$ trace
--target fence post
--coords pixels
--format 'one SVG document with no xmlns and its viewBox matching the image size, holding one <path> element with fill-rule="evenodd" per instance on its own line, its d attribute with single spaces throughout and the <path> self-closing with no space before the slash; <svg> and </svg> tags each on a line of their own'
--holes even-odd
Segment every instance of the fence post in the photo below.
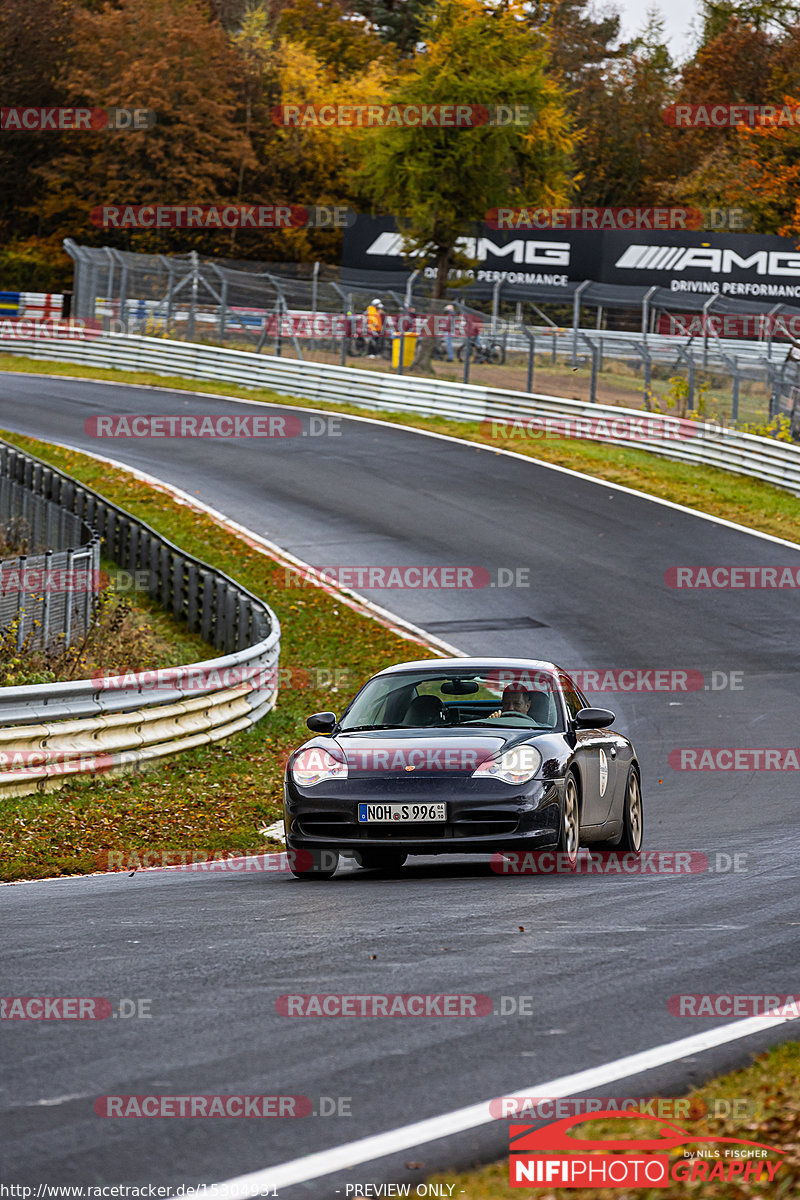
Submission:
<svg viewBox="0 0 800 1200">
<path fill-rule="evenodd" d="M 22 650 L 24 639 L 24 630 L 25 614 L 24 595 L 25 595 L 23 583 L 25 575 L 25 566 L 28 555 L 20 555 L 17 560 L 20 579 L 20 585 L 18 593 L 16 621 L 17 619 L 16 648 L 18 652 Z"/>
<path fill-rule="evenodd" d="M 535 354 L 535 337 L 526 331 L 529 341 L 529 350 L 527 370 L 526 391 L 531 394 L 533 387 L 534 368 Z"/>
<path fill-rule="evenodd" d="M 42 626 L 41 630 L 42 642 L 42 649 L 46 651 L 49 640 L 50 615 L 51 599 L 50 588 L 48 583 L 51 567 L 53 555 L 53 551 L 49 548 L 44 554 L 45 563 L 44 570 L 44 580 L 42 614 Z"/>
<path fill-rule="evenodd" d="M 739 412 L 739 393 L 740 379 L 738 369 L 738 361 L 734 356 L 733 363 L 733 376 L 732 397 L 731 420 L 734 422 L 738 420 Z"/>
<path fill-rule="evenodd" d="M 573 334 L 571 367 L 576 367 L 578 339 L 580 320 L 580 299 L 583 292 L 589 285 L 590 280 L 584 280 L 576 289 L 573 295 L 573 323 L 572 328 Z"/>
<path fill-rule="evenodd" d="M 70 647 L 71 637 L 72 615 L 72 600 L 71 593 L 67 591 L 65 603 L 64 640 L 64 648 Z M 73 570 L 73 566 L 74 552 L 70 548 L 66 553 L 66 566 L 67 578 L 69 578 Z"/>
</svg>

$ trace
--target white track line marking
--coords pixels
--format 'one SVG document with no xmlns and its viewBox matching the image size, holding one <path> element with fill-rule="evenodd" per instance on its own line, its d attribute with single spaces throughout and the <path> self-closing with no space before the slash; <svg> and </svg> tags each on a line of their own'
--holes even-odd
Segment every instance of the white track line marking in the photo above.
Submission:
<svg viewBox="0 0 800 1200">
<path fill-rule="evenodd" d="M 232 1178 L 213 1185 L 218 1194 L 228 1192 L 239 1200 L 269 1194 L 271 1190 L 307 1182 L 340 1170 L 346 1170 L 401 1151 L 419 1148 L 422 1144 L 500 1120 L 490 1114 L 490 1099 L 480 1103 L 263 1169 Z M 775 1015 L 749 1018 L 615 1060 L 609 1063 L 531 1086 L 506 1095 L 522 1099 L 533 1096 L 563 1097 L 584 1093 L 592 1089 L 633 1076 L 671 1062 L 794 1020 L 799 1017 Z"/>
<path fill-rule="evenodd" d="M 25 378 L 40 378 L 52 381 L 67 380 L 110 387 L 130 387 L 142 390 L 165 391 L 177 396 L 194 396 L 218 399 L 241 404 L 281 408 L 321 415 L 334 415 L 344 419 L 376 425 L 389 429 L 415 433 L 423 436 L 509 457 L 576 478 L 594 483 L 611 490 L 634 496 L 761 539 L 799 551 L 800 543 L 781 538 L 651 494 L 521 453 L 458 437 L 420 428 L 416 426 L 382 420 L 380 418 L 341 412 L 334 408 L 319 408 L 275 401 L 254 400 L 205 391 L 197 392 L 155 385 L 91 379 L 84 377 L 8 371 L 0 373 Z M 136 473 L 134 469 L 73 445 L 53 441 L 53 444 L 83 453 Z M 429 414 L 414 413 L 403 410 L 391 410 L 401 417 L 424 417 Z M 543 399 L 555 400 L 564 399 L 536 393 Z M 663 455 L 654 455 L 667 461 L 680 462 Z M 752 476 L 737 476 L 742 479 L 756 479 Z M 295 393 L 286 393 L 287 399 L 291 399 Z M 203 381 L 187 379 L 187 382 L 197 383 Z M 622 447 L 629 450 L 636 447 Z M 155 478 L 142 475 L 146 479 Z"/>
</svg>

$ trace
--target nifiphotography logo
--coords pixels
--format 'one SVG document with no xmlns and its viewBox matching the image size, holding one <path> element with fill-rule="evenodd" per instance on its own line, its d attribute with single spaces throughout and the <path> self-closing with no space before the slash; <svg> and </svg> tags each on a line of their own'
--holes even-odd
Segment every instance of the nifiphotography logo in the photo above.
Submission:
<svg viewBox="0 0 800 1200">
<path fill-rule="evenodd" d="M 597 1188 L 668 1187 L 670 1183 L 747 1181 L 755 1184 L 773 1182 L 781 1166 L 781 1160 L 771 1161 L 768 1156 L 787 1152 L 765 1144 L 738 1139 L 709 1136 L 702 1137 L 658 1117 L 642 1116 L 635 1119 L 651 1121 L 654 1137 L 641 1139 L 621 1137 L 594 1139 L 570 1136 L 570 1127 L 600 1120 L 630 1120 L 630 1115 L 608 1110 L 587 1115 L 577 1114 L 538 1128 L 528 1125 L 510 1124 L 509 1184 L 513 1187 L 539 1188 L 570 1187 Z M 685 1151 L 680 1158 L 663 1152 L 701 1143 L 714 1143 L 713 1148 Z"/>
</svg>

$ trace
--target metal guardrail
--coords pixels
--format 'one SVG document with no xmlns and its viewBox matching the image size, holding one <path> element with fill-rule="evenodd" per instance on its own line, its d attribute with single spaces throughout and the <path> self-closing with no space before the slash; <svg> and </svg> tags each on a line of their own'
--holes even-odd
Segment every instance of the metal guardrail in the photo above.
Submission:
<svg viewBox="0 0 800 1200">
<path fill-rule="evenodd" d="M 79 341 L 52 339 L 16 339 L 6 344 L 10 351 L 28 356 L 124 370 L 147 372 L 271 389 L 280 394 L 306 397 L 309 401 L 352 404 L 373 411 L 401 411 L 473 421 L 520 421 L 520 439 L 542 437 L 547 423 L 571 422 L 576 435 L 643 450 L 676 460 L 697 463 L 756 478 L 800 495 L 800 446 L 752 435 L 709 422 L 683 421 L 631 409 L 589 403 L 541 394 L 534 394 L 306 362 L 165 339 L 104 335 Z M 643 440 L 643 422 L 652 421 Z"/>
<path fill-rule="evenodd" d="M 155 530 L 62 472 L 6 443 L 0 443 L 0 472 L 71 511 L 96 529 L 105 542 L 105 555 L 127 571 L 147 573 L 150 594 L 221 652 L 217 658 L 195 664 L 122 676 L 0 689 L 0 796 L 51 790 L 72 776 L 140 769 L 148 762 L 228 736 L 255 723 L 274 706 L 277 693 L 280 626 L 271 608 L 228 576 L 179 549 Z"/>
</svg>

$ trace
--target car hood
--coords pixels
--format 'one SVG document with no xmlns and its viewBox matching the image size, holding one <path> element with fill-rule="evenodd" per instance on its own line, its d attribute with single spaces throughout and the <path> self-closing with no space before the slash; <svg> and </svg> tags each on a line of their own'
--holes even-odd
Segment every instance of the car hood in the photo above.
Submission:
<svg viewBox="0 0 800 1200">
<path fill-rule="evenodd" d="M 470 728 L 435 730 L 428 729 L 379 730 L 350 733 L 344 732 L 331 739 L 347 762 L 349 775 L 362 777 L 412 774 L 416 776 L 435 775 L 471 776 L 480 764 L 501 754 L 506 748 L 530 741 L 534 730 L 510 728 L 487 731 L 483 726 Z"/>
</svg>

